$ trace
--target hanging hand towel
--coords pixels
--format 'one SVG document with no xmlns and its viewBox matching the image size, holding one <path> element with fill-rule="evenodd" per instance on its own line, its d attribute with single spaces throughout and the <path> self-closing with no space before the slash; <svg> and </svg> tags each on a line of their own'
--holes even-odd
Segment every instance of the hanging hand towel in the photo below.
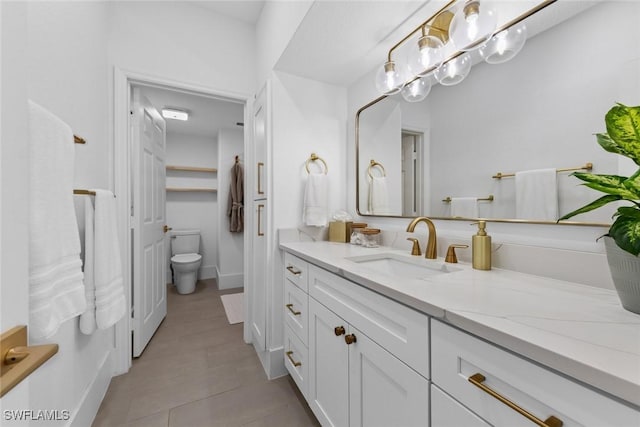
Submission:
<svg viewBox="0 0 640 427">
<path fill-rule="evenodd" d="M 40 339 L 49 337 L 56 333 L 62 323 L 82 313 L 85 309 L 85 302 L 79 235 L 73 200 L 74 149 L 73 134 L 71 128 L 57 117 L 36 103 L 29 101 L 30 159 L 30 189 L 29 194 L 30 204 L 29 227 L 29 330 L 31 338 Z"/>
<path fill-rule="evenodd" d="M 549 168 L 535 170 L 516 172 L 515 177 L 516 199 L 516 218 L 521 219 L 527 219 L 556 221 L 558 217 L 557 173 L 556 169 Z"/>
<path fill-rule="evenodd" d="M 478 218 L 479 214 L 477 198 L 475 197 L 453 197 L 451 200 L 451 216 L 461 218 Z"/>
<path fill-rule="evenodd" d="M 231 171 L 231 179 L 228 200 L 228 204 L 227 215 L 230 220 L 230 232 L 242 232 L 244 220 L 243 213 L 244 206 L 243 205 L 244 190 L 243 186 L 244 174 L 243 168 L 240 163 L 236 162 Z"/>
<path fill-rule="evenodd" d="M 94 208 L 90 197 L 84 195 L 85 229 L 84 269 L 84 280 L 86 308 L 80 317 L 79 325 L 81 332 L 88 335 L 92 334 L 96 328 L 95 286 L 94 277 L 94 249 L 95 245 L 94 238 Z"/>
<path fill-rule="evenodd" d="M 308 226 L 326 226 L 328 221 L 328 177 L 324 174 L 309 174 L 306 185 L 305 192 L 303 210 L 303 223 Z"/>
<path fill-rule="evenodd" d="M 378 215 L 383 214 L 388 214 L 389 212 L 388 191 L 387 180 L 385 176 L 379 177 L 373 176 L 370 182 L 369 188 L 368 209 L 370 214 Z"/>
<path fill-rule="evenodd" d="M 94 267 L 95 281 L 96 324 L 99 329 L 107 329 L 118 321 L 125 314 L 126 308 L 120 251 L 117 235 L 116 210 L 114 194 L 109 191 L 97 189 L 95 199 L 95 236 L 94 243 L 95 249 L 94 253 L 95 261 Z"/>
</svg>

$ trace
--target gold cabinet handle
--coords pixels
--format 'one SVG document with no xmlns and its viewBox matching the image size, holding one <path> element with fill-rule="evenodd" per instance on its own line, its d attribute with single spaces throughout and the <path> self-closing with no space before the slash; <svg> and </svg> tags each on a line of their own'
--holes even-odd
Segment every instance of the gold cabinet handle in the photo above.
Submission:
<svg viewBox="0 0 640 427">
<path fill-rule="evenodd" d="M 295 368 L 296 367 L 302 366 L 302 364 L 301 362 L 297 362 L 292 358 L 293 351 L 288 351 L 287 350 L 286 355 Z"/>
<path fill-rule="evenodd" d="M 345 338 L 344 338 L 347 345 L 349 345 L 357 342 L 356 336 L 353 334 L 348 334 L 350 335 L 345 335 Z"/>
<path fill-rule="evenodd" d="M 477 373 L 468 378 L 468 381 L 477 387 L 525 417 L 540 427 L 560 427 L 564 424 L 562 421 L 554 416 L 549 417 L 543 421 L 500 394 L 490 388 L 483 383 L 486 379 L 482 374 Z"/>
<path fill-rule="evenodd" d="M 257 193 L 261 195 L 265 193 L 262 189 L 262 182 L 261 177 L 264 164 L 263 162 L 258 162 L 257 165 L 257 173 L 258 183 L 257 188 L 258 186 Z"/>
<path fill-rule="evenodd" d="M 301 313 L 300 311 L 295 311 L 293 308 L 293 304 L 286 304 L 286 308 L 288 308 L 291 313 L 297 316 L 298 315 L 302 314 Z"/>
<path fill-rule="evenodd" d="M 259 203 L 257 212 L 258 216 L 258 226 L 257 235 L 260 236 L 264 236 L 264 232 L 262 230 L 262 210 L 264 207 L 264 205 Z"/>
<path fill-rule="evenodd" d="M 294 266 L 290 265 L 285 268 L 293 274 L 296 275 L 301 275 L 302 271 L 301 270 L 297 270 Z"/>
<path fill-rule="evenodd" d="M 346 332 L 344 326 L 339 326 L 334 328 L 334 332 L 336 336 L 340 336 L 345 334 Z"/>
</svg>

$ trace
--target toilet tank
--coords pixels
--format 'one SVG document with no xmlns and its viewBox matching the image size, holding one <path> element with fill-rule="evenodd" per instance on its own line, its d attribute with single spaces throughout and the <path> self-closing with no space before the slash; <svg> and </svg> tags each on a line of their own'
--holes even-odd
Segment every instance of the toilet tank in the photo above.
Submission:
<svg viewBox="0 0 640 427">
<path fill-rule="evenodd" d="M 200 234 L 200 230 L 173 230 L 171 237 L 171 255 L 193 253 L 199 253 Z"/>
</svg>

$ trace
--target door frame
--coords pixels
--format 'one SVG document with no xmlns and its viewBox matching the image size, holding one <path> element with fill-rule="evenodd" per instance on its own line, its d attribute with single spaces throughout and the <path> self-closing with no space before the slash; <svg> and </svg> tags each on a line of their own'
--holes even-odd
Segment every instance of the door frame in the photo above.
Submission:
<svg viewBox="0 0 640 427">
<path fill-rule="evenodd" d="M 117 217 L 123 220 L 118 222 L 118 235 L 122 257 L 123 274 L 127 307 L 127 315 L 115 325 L 115 339 L 112 357 L 113 375 L 125 374 L 131 366 L 132 354 L 131 334 L 132 330 L 131 311 L 132 292 L 131 261 L 132 257 L 131 214 L 130 209 L 132 198 L 131 184 L 132 180 L 130 165 L 131 160 L 130 149 L 132 135 L 130 131 L 131 89 L 132 85 L 151 86 L 183 91 L 244 104 L 244 148 L 245 156 L 253 149 L 252 126 L 253 95 L 229 91 L 135 71 L 120 68 L 116 66 L 114 70 L 114 81 L 113 116 L 114 126 L 112 158 L 110 162 L 113 166 L 109 170 L 109 180 L 112 184 L 116 195 Z M 244 233 L 244 260 L 249 258 L 250 242 L 246 233 Z M 244 341 L 249 342 L 249 322 L 244 321 Z M 248 263 L 244 262 L 245 293 L 247 289 Z M 245 313 L 248 313 L 247 304 L 248 298 L 245 298 Z"/>
</svg>

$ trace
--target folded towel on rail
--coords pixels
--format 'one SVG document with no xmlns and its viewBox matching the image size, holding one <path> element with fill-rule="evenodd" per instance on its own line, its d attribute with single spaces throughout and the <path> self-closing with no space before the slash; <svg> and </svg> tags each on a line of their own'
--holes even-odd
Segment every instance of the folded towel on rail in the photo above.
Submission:
<svg viewBox="0 0 640 427">
<path fill-rule="evenodd" d="M 521 219 L 529 219 L 555 221 L 558 219 L 558 201 L 557 178 L 557 170 L 553 168 L 543 169 L 516 172 L 515 177 L 516 199 L 516 218 Z"/>
<path fill-rule="evenodd" d="M 478 202 L 476 197 L 451 197 L 451 217 L 468 218 L 479 218 Z"/>
<path fill-rule="evenodd" d="M 82 263 L 80 257 L 80 240 L 73 199 L 74 151 L 74 141 L 72 129 L 59 118 L 34 102 L 29 101 L 29 131 L 30 174 L 29 255 L 29 332 L 32 339 L 40 339 L 49 337 L 56 333 L 62 323 L 82 313 L 86 306 L 83 282 Z"/>
<path fill-rule="evenodd" d="M 96 317 L 96 324 L 99 329 L 107 329 L 123 317 L 126 310 L 126 304 L 120 250 L 117 236 L 116 205 L 113 193 L 107 190 L 96 189 L 95 204 L 94 255 L 95 259 L 94 270 Z"/>
<path fill-rule="evenodd" d="M 94 264 L 95 260 L 94 253 L 95 249 L 94 222 L 94 209 L 91 198 L 85 195 L 84 200 L 85 234 L 84 243 L 84 281 L 85 291 L 86 309 L 81 315 L 79 324 L 81 332 L 88 335 L 93 333 L 96 329 L 95 283 L 94 280 Z"/>
<path fill-rule="evenodd" d="M 322 173 L 318 174 L 309 174 L 305 189 L 303 208 L 303 224 L 310 226 L 326 226 L 328 222 L 328 178 L 326 174 Z"/>
</svg>

